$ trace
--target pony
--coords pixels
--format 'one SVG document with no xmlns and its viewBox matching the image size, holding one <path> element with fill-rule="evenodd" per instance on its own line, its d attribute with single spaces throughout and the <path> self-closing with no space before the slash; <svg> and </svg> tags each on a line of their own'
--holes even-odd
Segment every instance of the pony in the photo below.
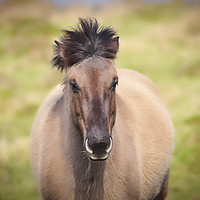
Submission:
<svg viewBox="0 0 200 200">
<path fill-rule="evenodd" d="M 52 61 L 53 65 L 66 74 L 64 82 L 56 86 L 46 98 L 39 109 L 31 131 L 31 166 L 41 195 L 44 200 L 160 200 L 166 199 L 167 194 L 170 164 L 174 143 L 174 136 L 173 125 L 164 101 L 158 89 L 150 79 L 135 71 L 126 69 L 116 69 L 114 61 L 119 48 L 119 38 L 113 28 L 100 25 L 95 18 L 79 19 L 79 23 L 74 29 L 64 30 L 60 41 L 55 41 L 54 51 L 55 55 Z"/>
</svg>

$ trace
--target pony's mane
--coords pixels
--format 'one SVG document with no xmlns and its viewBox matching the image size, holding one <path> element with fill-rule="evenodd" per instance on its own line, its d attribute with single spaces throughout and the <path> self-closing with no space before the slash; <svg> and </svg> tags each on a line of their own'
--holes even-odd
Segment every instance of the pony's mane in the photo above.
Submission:
<svg viewBox="0 0 200 200">
<path fill-rule="evenodd" d="M 99 26 L 97 20 L 92 18 L 84 19 L 80 18 L 79 23 L 76 28 L 72 28 L 71 30 L 63 30 L 63 35 L 60 39 L 60 42 L 55 41 L 56 45 L 54 46 L 55 56 L 52 61 L 53 65 L 62 71 L 65 68 L 69 67 L 82 61 L 87 58 L 94 56 L 98 56 L 106 58 L 114 59 L 118 50 L 118 38 L 115 31 L 110 27 Z"/>
</svg>

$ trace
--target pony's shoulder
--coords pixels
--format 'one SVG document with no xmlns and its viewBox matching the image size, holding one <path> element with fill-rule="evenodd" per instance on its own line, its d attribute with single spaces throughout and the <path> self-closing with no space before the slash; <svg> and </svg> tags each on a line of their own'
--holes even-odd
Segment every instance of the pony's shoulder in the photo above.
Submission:
<svg viewBox="0 0 200 200">
<path fill-rule="evenodd" d="M 144 75 L 136 71 L 127 69 L 118 69 L 119 83 L 119 88 L 120 92 L 125 93 L 135 94 L 136 96 L 139 95 L 139 96 L 142 95 L 143 97 L 148 96 L 154 97 L 157 99 L 161 99 L 159 100 L 163 101 L 161 94 L 158 88 L 153 82 L 151 79 Z M 123 90 L 124 92 L 121 91 Z"/>
<path fill-rule="evenodd" d="M 46 98 L 44 100 L 40 108 L 41 109 L 49 109 L 53 108 L 56 103 L 63 97 L 63 89 L 62 84 L 58 84 L 60 85 L 57 85 L 54 89 L 50 91 Z"/>
<path fill-rule="evenodd" d="M 47 117 L 49 113 L 53 110 L 56 105 L 60 100 L 61 98 L 62 100 L 63 94 L 63 89 L 62 84 L 60 84 L 55 87 L 55 88 L 51 90 L 45 99 L 44 99 L 42 104 L 38 110 L 37 115 L 35 121 L 37 121 L 41 119 L 41 116 L 44 120 L 45 118 L 46 117 Z"/>
</svg>

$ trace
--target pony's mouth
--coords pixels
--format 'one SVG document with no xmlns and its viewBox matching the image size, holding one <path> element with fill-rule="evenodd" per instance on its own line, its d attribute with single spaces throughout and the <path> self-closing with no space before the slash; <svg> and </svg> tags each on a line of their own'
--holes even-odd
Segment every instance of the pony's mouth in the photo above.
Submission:
<svg viewBox="0 0 200 200">
<path fill-rule="evenodd" d="M 108 154 L 105 155 L 100 157 L 98 157 L 95 155 L 89 155 L 89 158 L 94 161 L 103 161 L 107 159 L 108 158 Z"/>
<path fill-rule="evenodd" d="M 107 148 L 102 150 L 99 146 L 99 149 L 97 148 L 92 149 L 89 145 L 88 143 L 88 139 L 85 140 L 85 148 L 88 155 L 91 160 L 96 161 L 103 161 L 107 159 L 112 149 L 112 147 L 113 143 L 111 137 L 110 140 L 110 144 Z"/>
</svg>

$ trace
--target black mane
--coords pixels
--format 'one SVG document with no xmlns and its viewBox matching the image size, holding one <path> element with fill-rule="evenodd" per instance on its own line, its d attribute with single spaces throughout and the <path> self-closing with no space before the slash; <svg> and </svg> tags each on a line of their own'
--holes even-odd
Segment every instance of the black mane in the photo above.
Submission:
<svg viewBox="0 0 200 200">
<path fill-rule="evenodd" d="M 53 65 L 59 68 L 62 72 L 64 68 L 69 67 L 82 61 L 87 58 L 94 56 L 98 56 L 106 58 L 114 59 L 118 50 L 118 41 L 119 37 L 116 36 L 116 32 L 110 27 L 99 26 L 99 25 L 96 19 L 88 18 L 90 19 L 84 19 L 80 18 L 79 23 L 77 27 L 70 30 L 63 30 L 63 35 L 60 40 L 60 42 L 55 41 L 56 45 L 54 47 L 55 52 L 55 56 L 52 61 Z"/>
</svg>

